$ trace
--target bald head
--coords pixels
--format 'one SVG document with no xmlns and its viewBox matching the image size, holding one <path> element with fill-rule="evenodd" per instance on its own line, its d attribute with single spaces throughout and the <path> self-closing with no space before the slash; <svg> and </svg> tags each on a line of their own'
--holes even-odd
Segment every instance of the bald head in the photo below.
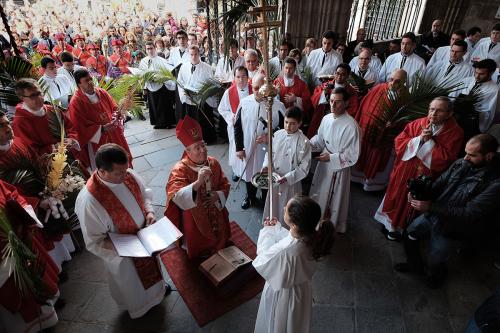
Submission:
<svg viewBox="0 0 500 333">
<path fill-rule="evenodd" d="M 393 71 L 390 76 L 388 80 L 389 89 L 396 91 L 400 89 L 406 84 L 407 78 L 407 73 L 405 70 L 401 69 L 396 69 L 398 70 Z"/>
<path fill-rule="evenodd" d="M 359 59 L 359 69 L 364 71 L 365 70 L 368 68 L 371 58 L 371 51 L 368 49 L 363 49 L 359 54 L 358 61 Z"/>
<path fill-rule="evenodd" d="M 265 76 L 261 73 L 257 73 L 252 79 L 252 89 L 255 96 L 256 100 L 260 101 L 260 97 L 258 93 L 258 90 L 264 85 L 265 81 L 264 82 Z"/>
</svg>

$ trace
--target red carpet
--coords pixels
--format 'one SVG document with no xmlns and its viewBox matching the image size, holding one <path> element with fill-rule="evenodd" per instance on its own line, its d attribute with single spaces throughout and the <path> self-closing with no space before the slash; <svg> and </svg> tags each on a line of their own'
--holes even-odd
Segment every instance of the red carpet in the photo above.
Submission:
<svg viewBox="0 0 500 333">
<path fill-rule="evenodd" d="M 199 326 L 201 327 L 214 320 L 252 298 L 262 291 L 265 282 L 253 268 L 251 264 L 246 266 L 235 273 L 228 282 L 217 288 L 198 270 L 199 263 L 203 260 L 195 261 L 189 261 L 185 251 L 179 248 L 175 248 L 161 254 L 161 259 L 180 294 Z M 253 242 L 235 222 L 231 222 L 232 242 L 253 260 L 256 256 L 256 246 Z"/>
</svg>

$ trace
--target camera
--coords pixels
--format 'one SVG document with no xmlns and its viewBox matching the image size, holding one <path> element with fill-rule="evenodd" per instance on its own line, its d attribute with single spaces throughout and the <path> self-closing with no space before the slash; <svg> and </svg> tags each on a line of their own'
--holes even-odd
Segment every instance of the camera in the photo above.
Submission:
<svg viewBox="0 0 500 333">
<path fill-rule="evenodd" d="M 408 190 L 414 199 L 421 201 L 429 201 L 432 197 L 432 180 L 430 176 L 421 175 L 415 178 L 412 178 L 407 181 L 407 186 Z"/>
</svg>

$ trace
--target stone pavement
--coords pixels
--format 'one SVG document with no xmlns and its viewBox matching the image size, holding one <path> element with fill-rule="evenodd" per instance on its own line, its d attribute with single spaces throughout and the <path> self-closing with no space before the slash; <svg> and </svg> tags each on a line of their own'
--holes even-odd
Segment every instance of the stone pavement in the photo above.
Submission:
<svg viewBox="0 0 500 333">
<path fill-rule="evenodd" d="M 393 264 L 405 259 L 401 243 L 387 241 L 372 217 L 382 198 L 383 193 L 366 193 L 353 183 L 351 194 L 349 230 L 346 235 L 337 237 L 332 256 L 320 263 L 320 267 L 314 278 L 313 332 L 462 332 L 477 305 L 492 293 L 496 285 L 500 283 L 500 270 L 493 267 L 493 261 L 500 259 L 499 249 L 470 256 L 459 255 L 451 261 L 449 282 L 440 290 L 429 290 L 419 278 L 398 273 L 393 270 Z M 61 297 L 65 299 L 67 304 L 59 313 L 59 324 L 48 332 L 136 332 L 140 333 L 153 332 L 253 332 L 259 301 L 258 296 L 200 329 L 179 294 L 175 289 L 163 302 L 140 319 L 131 320 L 127 314 L 118 310 L 108 290 L 105 268 L 98 258 L 83 250 L 64 266 L 70 279 L 61 286 Z M 165 202 L 165 187 L 170 169 L 181 157 L 183 148 L 175 136 L 175 130 L 153 130 L 148 121 L 143 122 L 134 120 L 126 124 L 126 133 L 134 158 L 134 167 L 143 177 L 154 192 L 154 203 L 157 209 L 157 216 L 162 215 Z M 245 186 L 231 191 L 228 204 L 231 219 L 236 221 L 255 242 L 260 228 L 261 210 L 255 207 L 245 211 L 239 208 Z M 227 162 L 227 145 L 209 146 L 209 154 L 218 158 L 227 175 L 231 175 Z"/>
</svg>

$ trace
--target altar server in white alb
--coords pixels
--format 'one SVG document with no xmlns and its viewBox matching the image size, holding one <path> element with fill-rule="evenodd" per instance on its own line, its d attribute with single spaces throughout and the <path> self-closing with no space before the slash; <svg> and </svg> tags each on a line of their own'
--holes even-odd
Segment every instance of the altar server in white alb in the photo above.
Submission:
<svg viewBox="0 0 500 333">
<path fill-rule="evenodd" d="M 497 106 L 498 88 L 497 83 L 492 80 L 492 76 L 496 70 L 497 66 L 494 60 L 490 59 L 484 59 L 474 64 L 474 76 L 464 80 L 464 87 L 462 90 L 454 92 L 449 96 L 456 97 L 461 94 L 468 95 L 473 94 L 479 97 L 475 110 L 479 112 L 479 131 L 482 133 L 486 132 L 490 127 L 494 119 Z"/>
<path fill-rule="evenodd" d="M 244 161 L 236 157 L 236 150 L 234 136 L 234 124 L 237 111 L 241 100 L 252 93 L 252 87 L 248 82 L 248 71 L 244 66 L 235 67 L 234 80 L 232 84 L 224 93 L 218 108 L 219 113 L 223 117 L 227 124 L 227 129 L 229 145 L 228 150 L 228 162 L 233 171 L 233 180 L 237 180 L 236 178 L 241 176 L 244 168 Z"/>
<path fill-rule="evenodd" d="M 493 59 L 497 64 L 500 63 L 500 23 L 497 23 L 492 29 L 490 33 L 490 37 L 481 39 L 476 46 L 474 52 L 471 57 L 471 62 L 477 62 L 486 59 Z"/>
<path fill-rule="evenodd" d="M 246 185 L 247 193 L 242 203 L 241 207 L 245 209 L 249 208 L 252 203 L 256 203 L 256 195 L 257 189 L 252 185 L 251 181 L 254 174 L 261 171 L 262 166 L 267 146 L 268 125 L 267 122 L 267 102 L 260 95 L 258 91 L 264 83 L 264 76 L 259 73 L 252 80 L 252 84 L 253 94 L 242 99 L 238 110 L 236 116 L 234 127 L 234 133 L 236 153 L 237 158 L 244 161 L 245 169 L 241 176 Z M 272 109 L 272 119 L 271 130 L 277 129 L 283 122 L 285 109 L 284 104 L 274 97 Z M 264 199 L 265 195 L 261 198 Z"/>
<path fill-rule="evenodd" d="M 284 129 L 278 130 L 273 137 L 273 172 L 277 173 L 281 178 L 279 180 L 279 187 L 274 189 L 273 194 L 273 212 L 269 214 L 269 192 L 268 194 L 264 210 L 264 217 L 282 217 L 286 203 L 296 194 L 302 194 L 301 180 L 307 176 L 310 168 L 311 160 L 311 147 L 308 139 L 299 128 L 302 124 L 302 112 L 299 107 L 293 106 L 285 110 Z M 262 173 L 267 173 L 268 169 L 268 153 L 267 151 L 264 160 Z"/>
<path fill-rule="evenodd" d="M 402 36 L 401 45 L 401 52 L 390 55 L 383 64 L 379 74 L 379 78 L 380 82 L 387 82 L 390 75 L 395 69 L 404 69 L 408 75 L 408 84 L 411 85 L 413 81 L 414 76 L 425 69 L 425 61 L 414 52 L 416 45 L 416 36 L 411 32 L 407 32 Z"/>
<path fill-rule="evenodd" d="M 156 129 L 175 128 L 175 116 L 173 107 L 175 100 L 175 90 L 176 84 L 172 79 L 163 83 L 159 83 L 150 81 L 146 81 L 144 88 L 147 95 L 147 102 L 150 115 L 150 122 L 154 127 Z M 144 72 L 166 70 L 170 71 L 174 68 L 169 64 L 167 60 L 157 54 L 153 41 L 146 41 L 145 46 L 147 56 L 141 60 L 138 68 Z"/>
<path fill-rule="evenodd" d="M 128 168 L 128 159 L 127 152 L 121 147 L 115 144 L 105 144 L 99 148 L 96 154 L 96 161 L 97 169 L 88 180 L 86 186 L 78 195 L 75 206 L 75 211 L 81 224 L 82 232 L 87 249 L 103 260 L 109 274 L 108 281 L 111 295 L 120 308 L 127 311 L 132 319 L 141 317 L 150 309 L 162 301 L 166 292 L 166 285 L 162 277 L 157 259 L 152 257 L 139 258 L 119 257 L 107 233 L 136 234 L 138 230 L 155 222 L 154 210 L 152 204 L 152 191 L 146 188 L 143 181 L 135 172 Z"/>
<path fill-rule="evenodd" d="M 323 117 L 318 133 L 310 140 L 313 152 L 322 152 L 317 158 L 318 162 L 314 175 L 309 196 L 320 204 L 322 211 L 331 219 L 338 233 L 345 233 L 349 205 L 351 172 L 349 168 L 357 162 L 360 151 L 360 131 L 356 122 L 346 111 L 349 95 L 344 88 L 336 88 L 330 96 L 331 113 Z"/>
<path fill-rule="evenodd" d="M 215 73 L 215 77 L 222 82 L 231 82 L 234 78 L 234 70 L 238 67 L 245 65 L 245 60 L 243 56 L 239 55 L 239 47 L 237 39 L 231 39 L 229 42 L 229 57 L 226 58 L 223 54 L 224 52 L 224 44 L 221 42 L 220 49 L 221 56 L 217 63 Z"/>
<path fill-rule="evenodd" d="M 474 70 L 472 66 L 463 58 L 467 51 L 467 42 L 460 40 L 454 43 L 449 50 L 449 56 L 444 60 L 436 61 L 433 65 L 427 66 L 425 70 L 425 76 L 436 84 L 442 87 L 451 86 L 462 83 L 466 79 L 473 76 Z"/>
<path fill-rule="evenodd" d="M 451 48 L 456 42 L 461 41 L 465 41 L 466 36 L 466 32 L 460 29 L 453 32 L 450 39 L 450 44 L 445 46 L 438 47 L 427 64 L 427 68 L 428 67 L 432 66 L 438 62 L 443 61 L 447 61 L 449 57 Z M 463 57 L 465 61 L 470 61 L 469 57 L 471 55 L 467 47 L 466 52 Z"/>
<path fill-rule="evenodd" d="M 307 58 L 307 65 L 311 68 L 315 84 L 318 85 L 321 83 L 318 77 L 324 75 L 333 75 L 337 67 L 342 61 L 342 56 L 333 48 L 337 42 L 338 38 L 336 33 L 332 31 L 327 31 L 323 34 L 322 41 L 322 47 L 311 51 Z"/>
<path fill-rule="evenodd" d="M 290 229 L 289 231 L 282 227 L 280 223 L 275 219 L 264 221 L 264 227 L 260 232 L 257 247 L 257 256 L 252 263 L 256 270 L 266 281 L 261 297 L 254 332 L 259 333 L 267 332 L 306 333 L 311 331 L 311 322 L 313 295 L 312 290 L 312 279 L 317 267 L 316 261 L 329 254 L 333 245 L 334 231 L 332 224 L 327 221 L 321 220 L 321 209 L 317 203 L 309 197 L 299 196 L 292 198 L 287 204 L 284 215 L 282 219 Z"/>
<path fill-rule="evenodd" d="M 200 110 L 197 104 L 189 96 L 185 89 L 187 89 L 194 93 L 198 93 L 202 87 L 208 80 L 213 79 L 212 69 L 210 65 L 201 61 L 199 47 L 195 45 L 191 45 L 188 49 L 190 61 L 182 63 L 178 76 L 179 94 L 183 107 L 181 119 L 187 114 L 201 125 L 203 134 L 204 141 L 208 144 L 214 143 L 216 139 L 216 134 L 214 126 L 214 120 L 212 108 L 217 106 L 216 100 L 212 97 L 208 98 L 205 104 Z"/>
<path fill-rule="evenodd" d="M 361 77 L 367 82 L 371 82 L 378 83 L 378 74 L 380 69 L 376 72 L 371 66 L 371 62 L 373 61 L 373 57 L 370 49 L 362 49 L 357 57 L 356 61 L 351 61 L 350 65 L 353 73 Z M 355 65 L 355 67 L 351 67 L 351 63 Z"/>
</svg>

